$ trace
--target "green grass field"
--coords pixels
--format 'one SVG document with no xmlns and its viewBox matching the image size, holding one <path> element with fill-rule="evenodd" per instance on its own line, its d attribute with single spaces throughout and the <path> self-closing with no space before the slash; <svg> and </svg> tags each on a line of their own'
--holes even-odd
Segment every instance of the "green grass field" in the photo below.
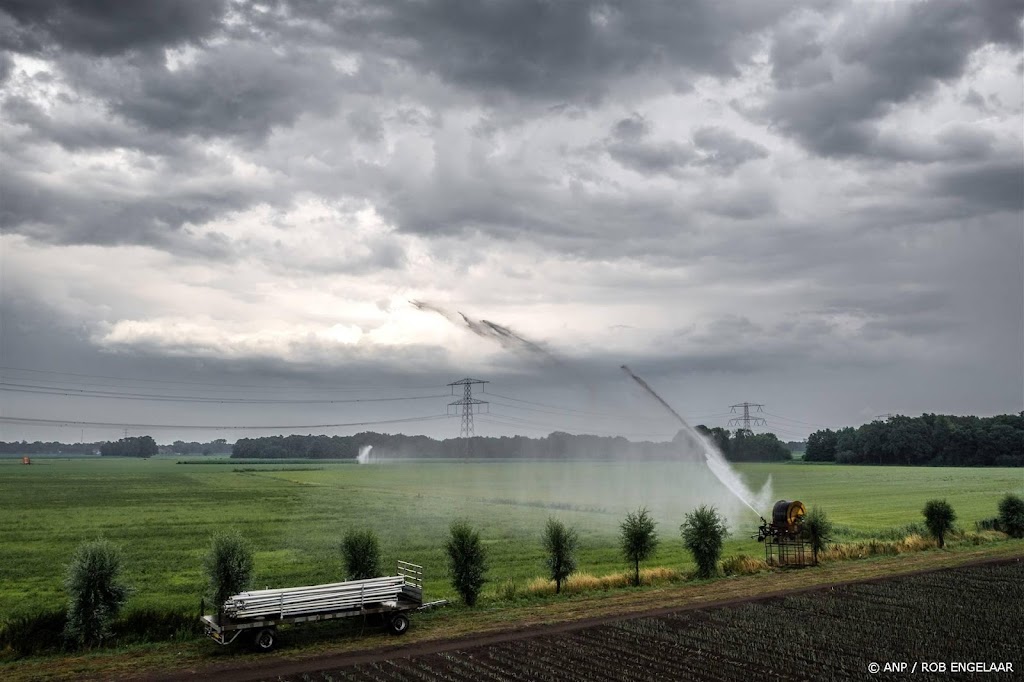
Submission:
<svg viewBox="0 0 1024 682">
<path fill-rule="evenodd" d="M 702 465 L 675 463 L 410 462 L 364 466 L 347 463 L 177 463 L 178 459 L 36 459 L 27 467 L 14 460 L 0 460 L 0 497 L 4 514 L 0 534 L 0 618 L 63 605 L 63 567 L 78 542 L 103 536 L 123 546 L 127 579 L 135 590 L 128 608 L 196 609 L 204 588 L 201 567 L 211 534 L 222 529 L 239 529 L 256 547 L 257 583 L 260 587 L 301 585 L 343 579 L 338 543 L 346 528 L 370 527 L 380 534 L 387 566 L 402 558 L 426 566 L 428 599 L 454 596 L 444 576 L 443 542 L 451 520 L 464 517 L 480 528 L 489 549 L 491 588 L 508 578 L 525 583 L 543 572 L 540 532 L 551 514 L 579 528 L 581 539 L 580 569 L 597 575 L 625 570 L 616 548 L 616 528 L 626 511 L 646 504 L 658 518 L 661 547 L 651 565 L 689 567 L 677 530 L 685 512 L 699 502 L 716 503 L 730 514 L 733 533 L 724 553 L 761 556 L 761 547 L 750 538 L 758 518 L 732 499 Z M 1024 493 L 1024 470 L 1012 469 L 885 468 L 802 464 L 740 465 L 739 470 L 755 488 L 772 475 L 776 499 L 798 499 L 825 509 L 847 537 L 870 537 L 918 520 L 926 499 L 945 498 L 956 508 L 959 525 L 971 529 L 977 520 L 994 516 L 999 498 L 1007 492 Z"/>
</svg>

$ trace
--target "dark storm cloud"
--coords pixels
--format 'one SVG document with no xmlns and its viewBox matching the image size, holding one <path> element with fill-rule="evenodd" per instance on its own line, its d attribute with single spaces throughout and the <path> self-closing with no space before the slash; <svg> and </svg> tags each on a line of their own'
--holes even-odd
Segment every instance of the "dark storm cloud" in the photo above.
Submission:
<svg viewBox="0 0 1024 682">
<path fill-rule="evenodd" d="M 108 197 L 98 202 L 90 191 L 51 187 L 26 173 L 0 168 L 0 226 L 6 231 L 22 233 L 49 243 L 114 245 L 121 244 L 143 244 L 179 251 L 183 249 L 197 256 L 220 257 L 227 255 L 227 246 L 213 234 L 195 243 L 182 239 L 181 229 L 186 223 L 201 224 L 224 212 L 248 205 L 249 198 L 227 188 L 211 187 L 205 190 L 184 189 L 170 190 L 160 195 L 149 194 L 127 198 Z"/>
<path fill-rule="evenodd" d="M 69 151 L 97 149 L 133 149 L 156 155 L 172 155 L 177 152 L 178 141 L 171 136 L 155 134 L 135 126 L 126 125 L 121 121 L 108 116 L 88 118 L 80 116 L 57 117 L 25 98 L 12 94 L 3 100 L 4 116 L 9 123 L 21 126 L 28 130 L 28 134 L 16 133 L 10 135 L 7 141 L 9 146 L 54 143 Z"/>
<path fill-rule="evenodd" d="M 823 46 L 816 38 L 809 27 L 798 25 L 784 25 L 777 28 L 771 51 L 772 78 L 779 87 L 785 88 L 814 86 L 822 82 L 832 80 L 831 73 L 824 59 L 825 52 Z"/>
<path fill-rule="evenodd" d="M 845 19 L 832 50 L 838 63 L 833 70 L 815 39 L 801 38 L 795 46 L 786 45 L 794 37 L 788 29 L 776 34 L 774 53 L 777 91 L 770 97 L 763 113 L 781 129 L 799 140 L 806 148 L 824 155 L 841 156 L 863 154 L 873 148 L 876 134 L 873 121 L 883 116 L 890 107 L 932 90 L 939 83 L 961 76 L 970 54 L 989 43 L 1017 49 L 1022 39 L 1020 23 L 1024 7 L 1016 0 L 989 0 L 967 3 L 932 0 L 925 2 L 878 6 L 855 6 Z M 875 16 L 863 17 L 862 11 L 876 10 Z"/>
<path fill-rule="evenodd" d="M 933 178 L 932 186 L 937 196 L 954 198 L 964 205 L 964 209 L 972 214 L 983 214 L 989 212 L 1006 211 L 1019 213 L 1024 210 L 1024 160 L 1019 160 L 966 168 L 960 168 L 942 171 Z"/>
<path fill-rule="evenodd" d="M 650 131 L 650 124 L 644 117 L 639 114 L 635 113 L 628 117 L 620 120 L 613 126 L 612 133 L 614 138 L 623 141 L 636 141 L 646 136 Z"/>
<path fill-rule="evenodd" d="M 723 128 L 711 126 L 704 126 L 694 131 L 693 139 L 696 146 L 704 155 L 700 163 L 728 173 L 744 163 L 768 156 L 768 151 L 762 146 L 754 142 L 742 138 Z"/>
<path fill-rule="evenodd" d="M 786 13 L 791 3 L 776 0 L 735 7 L 711 0 L 683 3 L 666 0 L 646 0 L 591 2 L 548 2 L 541 0 L 444 0 L 412 3 L 393 0 L 365 3 L 342 3 L 296 0 L 288 4 L 291 16 L 316 23 L 367 46 L 375 45 L 420 70 L 437 74 L 445 81 L 472 91 L 549 99 L 591 99 L 601 97 L 616 80 L 627 76 L 672 74 L 680 68 L 693 73 L 734 76 L 755 49 L 748 37 Z"/>
<path fill-rule="evenodd" d="M 290 49 L 278 53 L 268 45 L 240 42 L 231 42 L 200 52 L 193 61 L 173 71 L 161 61 L 150 61 L 138 65 L 122 63 L 98 66 L 92 62 L 78 61 L 64 64 L 77 85 L 105 100 L 112 111 L 149 130 L 205 137 L 232 136 L 261 140 L 275 125 L 289 125 L 306 112 L 325 112 L 334 104 L 346 86 L 323 54 Z"/>
<path fill-rule="evenodd" d="M 14 64 L 10 55 L 5 52 L 0 52 L 0 85 L 2 85 L 12 73 Z"/>
<path fill-rule="evenodd" d="M 54 47 L 98 55 L 113 55 L 129 50 L 168 46 L 199 39 L 209 35 L 219 27 L 225 8 L 225 0 L 143 0 L 139 1 L 103 0 L 6 0 L 0 8 L 0 45 L 21 52 L 35 52 Z"/>
<path fill-rule="evenodd" d="M 651 125 L 642 115 L 635 113 L 629 117 L 622 119 L 612 126 L 611 135 L 605 144 L 605 151 L 619 164 L 644 175 L 668 174 L 672 175 L 685 166 L 695 157 L 693 149 L 670 140 L 654 140 L 650 138 Z"/>
<path fill-rule="evenodd" d="M 658 142 L 650 141 L 612 141 L 607 148 L 609 155 L 621 165 L 645 175 L 666 174 L 671 175 L 690 163 L 694 157 L 693 151 L 687 147 L 671 141 Z"/>
<path fill-rule="evenodd" d="M 1020 49 L 1020 2 L 822 3 L 789 11 L 787 3 L 469 1 L 398 2 L 270 1 L 261 4 L 20 2 L 0 11 L 0 44 L 38 58 L 19 63 L 0 51 L 4 141 L 0 177 L 0 224 L 22 251 L 59 270 L 65 254 L 38 243 L 152 246 L 173 253 L 166 272 L 143 273 L 154 289 L 179 273 L 222 275 L 208 258 L 253 260 L 266 287 L 357 298 L 323 276 L 355 272 L 373 287 L 442 289 L 469 273 L 473 298 L 574 306 L 561 331 L 549 319 L 536 322 L 590 370 L 632 364 L 643 374 L 730 374 L 733 383 L 776 370 L 781 385 L 803 379 L 814 396 L 844 384 L 817 373 L 883 366 L 890 381 L 908 385 L 900 363 L 917 362 L 922 375 L 945 377 L 949 357 L 960 359 L 983 378 L 944 387 L 952 393 L 1001 396 L 1020 374 L 1022 168 L 1017 135 L 998 96 L 1003 76 L 970 74 L 969 59 L 987 44 Z M 277 376 L 304 386 L 356 377 L 368 384 L 413 373 L 458 376 L 460 359 L 438 346 L 374 347 L 339 352 L 336 344 L 298 341 L 302 353 L 162 337 L 160 317 L 186 306 L 151 293 L 128 302 L 77 289 L 61 312 L 45 306 L 46 287 L 25 279 L 41 293 L 13 313 L 5 306 L 2 352 L 24 366 L 210 380 Z M 663 315 L 644 338 L 643 321 L 619 318 L 643 340 L 623 353 L 581 343 L 570 319 L 634 304 Z M 764 98 L 760 129 L 714 111 L 748 98 Z M 349 241 L 347 216 L 364 210 L 383 220 L 382 235 Z M 259 295 L 243 284 L 217 283 L 219 297 L 259 308 Z M 102 326 L 153 319 L 153 333 L 103 337 Z M 475 266 L 500 258 L 524 273 L 521 292 L 495 269 Z M 990 118 L 984 125 L 957 119 L 963 93 Z M 91 266 L 122 255 L 111 249 L 79 249 Z M 488 378 L 527 372 L 503 355 Z M 235 323 L 220 304 L 209 309 L 219 333 Z M 902 107 L 927 124 L 921 130 L 900 128 Z M 771 35 L 771 80 L 757 62 Z M 862 397 L 881 390 L 858 378 L 849 391 Z M 253 229 L 231 213 L 256 206 Z M 945 100 L 932 109 L 915 105 L 935 91 Z M 678 319 L 703 306 L 715 309 L 696 320 Z M 797 140 L 810 154 L 795 153 L 779 133 Z M 317 246 L 336 235 L 345 252 Z M 229 238 L 207 223 L 224 217 Z M 97 318 L 75 324 L 78 306 Z M 187 44 L 195 48 L 166 54 L 159 48 Z M 7 288 L 2 305 L 23 295 Z"/>
<path fill-rule="evenodd" d="M 692 144 L 684 144 L 668 139 L 659 139 L 651 135 L 652 126 L 641 114 L 634 114 L 612 125 L 611 135 L 605 144 L 605 150 L 619 164 L 645 175 L 667 174 L 675 175 L 686 166 L 701 166 L 727 175 L 746 162 L 766 157 L 769 153 L 763 146 L 742 138 L 723 128 L 712 126 L 702 126 L 693 131 Z"/>
</svg>

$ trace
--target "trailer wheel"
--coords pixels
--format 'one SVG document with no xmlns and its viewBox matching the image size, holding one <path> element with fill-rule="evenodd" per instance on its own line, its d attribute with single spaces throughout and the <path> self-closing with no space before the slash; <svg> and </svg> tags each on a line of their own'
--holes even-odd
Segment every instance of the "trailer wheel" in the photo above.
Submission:
<svg viewBox="0 0 1024 682">
<path fill-rule="evenodd" d="M 402 635 L 409 629 L 410 621 L 406 615 L 400 613 L 393 616 L 388 623 L 388 628 L 393 635 Z"/>
<path fill-rule="evenodd" d="M 258 651 L 264 652 L 272 650 L 275 644 L 275 634 L 274 630 L 270 628 L 266 628 L 258 631 L 253 639 L 254 648 Z"/>
</svg>

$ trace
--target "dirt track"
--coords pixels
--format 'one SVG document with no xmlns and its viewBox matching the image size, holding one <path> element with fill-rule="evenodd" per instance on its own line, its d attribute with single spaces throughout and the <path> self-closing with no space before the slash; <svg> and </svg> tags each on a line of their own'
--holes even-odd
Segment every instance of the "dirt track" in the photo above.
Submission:
<svg viewBox="0 0 1024 682">
<path fill-rule="evenodd" d="M 229 682 L 248 682 L 258 680 L 274 680 L 278 678 L 338 669 L 348 666 L 481 647 L 535 637 L 542 637 L 575 631 L 625 620 L 661 616 L 673 613 L 730 606 L 780 597 L 826 590 L 848 585 L 876 583 L 943 571 L 958 570 L 975 566 L 1021 563 L 1022 557 L 970 561 L 951 567 L 930 568 L 886 576 L 768 592 L 748 597 L 645 610 L 624 615 L 607 615 L 546 625 L 535 625 L 474 636 L 416 642 L 406 646 L 398 645 L 300 660 L 287 660 L 269 657 L 239 665 L 218 665 L 192 670 L 179 670 L 172 673 L 141 678 L 150 682 L 162 682 L 172 680 L 215 680 Z"/>
</svg>

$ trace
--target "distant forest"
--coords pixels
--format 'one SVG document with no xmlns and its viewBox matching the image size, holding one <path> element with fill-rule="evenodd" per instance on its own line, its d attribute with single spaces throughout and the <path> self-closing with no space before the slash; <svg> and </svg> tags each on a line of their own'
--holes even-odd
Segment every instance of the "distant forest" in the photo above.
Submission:
<svg viewBox="0 0 1024 682">
<path fill-rule="evenodd" d="M 623 457 L 635 459 L 676 459 L 682 452 L 700 458 L 700 447 L 689 447 L 687 434 L 681 430 L 671 442 L 633 442 L 621 437 L 606 437 L 555 432 L 541 438 L 517 437 L 474 437 L 469 441 L 468 456 L 483 459 L 525 458 L 561 460 L 585 459 L 608 460 Z M 467 454 L 465 439 L 436 440 L 425 436 L 395 435 L 366 432 L 351 436 L 275 436 L 238 440 L 233 447 L 232 458 L 330 458 L 355 459 L 361 447 L 369 445 L 377 456 L 404 458 L 442 458 L 461 457 Z M 724 437 L 729 441 L 725 455 L 735 461 L 782 461 L 791 459 L 790 449 L 772 434 L 752 434 L 741 431 L 730 438 L 726 431 Z M 717 430 L 709 430 L 702 426 L 697 429 L 713 436 Z"/>
<path fill-rule="evenodd" d="M 178 440 L 170 445 L 157 445 L 152 437 L 148 436 L 128 437 L 115 441 L 101 441 L 88 443 L 34 442 L 19 441 L 9 442 L 0 442 L 0 454 L 19 455 L 48 454 L 119 456 L 136 457 L 148 457 L 158 454 L 198 454 L 207 455 L 232 453 L 232 444 L 227 443 L 225 439 L 219 439 L 209 442 L 186 442 Z"/>
<path fill-rule="evenodd" d="M 917 417 L 895 416 L 883 421 L 874 421 L 856 428 L 849 427 L 835 431 L 828 429 L 816 431 L 809 436 L 804 456 L 804 461 L 830 461 L 849 464 L 1024 467 L 1024 412 L 1016 415 L 1001 415 L 988 418 L 927 414 Z"/>
<path fill-rule="evenodd" d="M 676 459 L 683 453 L 699 459 L 700 449 L 683 430 L 669 442 L 634 442 L 622 437 L 606 437 L 555 432 L 543 437 L 473 437 L 467 451 L 465 439 L 437 440 L 429 437 L 365 432 L 350 436 L 300 435 L 242 438 L 232 445 L 222 438 L 207 443 L 176 441 L 171 445 L 157 445 L 150 436 L 130 437 L 110 442 L 65 444 L 58 442 L 0 442 L 0 455 L 67 454 L 149 457 L 155 454 L 230 454 L 233 458 L 273 459 L 278 458 L 355 459 L 361 447 L 372 445 L 375 456 L 402 458 L 448 458 L 468 456 L 483 459 L 500 459 L 607 460 L 624 457 L 640 460 Z M 811 462 L 835 462 L 843 464 L 1024 467 L 1024 412 L 1019 414 L 984 417 L 925 414 L 919 417 L 895 416 L 885 420 L 838 430 L 822 429 L 811 434 L 806 443 L 783 442 L 771 433 L 755 434 L 748 431 L 696 426 L 697 430 L 713 441 L 731 462 L 790 461 L 794 450 L 804 449 L 803 460 Z"/>
<path fill-rule="evenodd" d="M 49 454 L 92 455 L 98 454 L 106 441 L 101 441 L 90 443 L 80 443 L 68 444 L 54 441 L 50 442 L 37 441 L 33 442 L 21 441 L 4 442 L 0 440 L 0 454 L 15 455 Z"/>
</svg>

